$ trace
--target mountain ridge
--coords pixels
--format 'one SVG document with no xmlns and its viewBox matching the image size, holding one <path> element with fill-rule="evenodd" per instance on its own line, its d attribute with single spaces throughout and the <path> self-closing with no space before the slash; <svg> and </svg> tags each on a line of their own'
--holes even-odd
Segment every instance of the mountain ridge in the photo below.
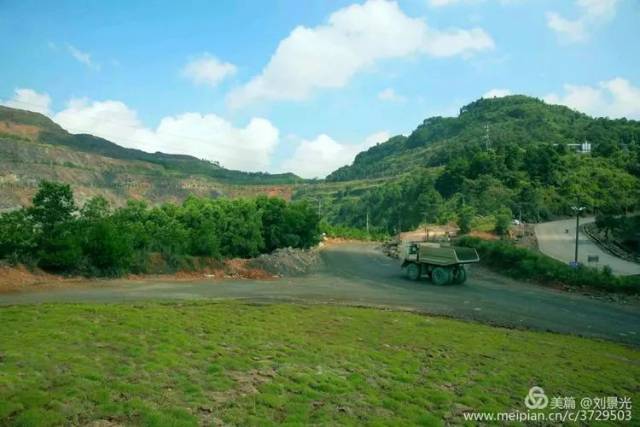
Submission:
<svg viewBox="0 0 640 427">
<path fill-rule="evenodd" d="M 431 117 L 426 119 L 408 136 L 397 135 L 358 154 L 351 164 L 338 169 L 327 176 L 326 181 L 347 181 L 355 179 L 368 179 L 401 174 L 401 167 L 409 168 L 443 166 L 471 145 L 500 144 L 507 140 L 516 141 L 520 145 L 545 143 L 567 145 L 589 141 L 593 146 L 626 143 L 640 141 L 640 122 L 626 119 L 594 118 L 561 105 L 548 104 L 541 100 L 523 95 L 512 95 L 498 98 L 482 98 L 462 107 L 457 117 Z"/>
<path fill-rule="evenodd" d="M 40 128 L 35 140 L 42 143 L 65 146 L 85 152 L 123 160 L 135 160 L 144 161 L 160 165 L 168 169 L 191 175 L 203 175 L 231 183 L 254 184 L 280 184 L 302 182 L 305 180 L 292 173 L 273 174 L 262 172 L 249 172 L 227 169 L 215 163 L 184 154 L 172 154 L 160 152 L 150 153 L 138 149 L 124 147 L 107 139 L 88 134 L 72 134 L 68 132 L 48 117 L 40 113 L 0 106 L 0 123 L 9 123 Z M 0 131 L 0 136 L 7 133 L 6 124 Z"/>
</svg>

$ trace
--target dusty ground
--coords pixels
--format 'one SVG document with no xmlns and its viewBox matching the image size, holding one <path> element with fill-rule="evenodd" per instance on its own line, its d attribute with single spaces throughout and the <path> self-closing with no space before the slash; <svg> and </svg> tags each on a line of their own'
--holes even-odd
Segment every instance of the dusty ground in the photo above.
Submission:
<svg viewBox="0 0 640 427">
<path fill-rule="evenodd" d="M 82 281 L 84 279 L 78 278 L 67 278 L 45 273 L 41 271 L 31 271 L 23 266 L 12 267 L 7 265 L 0 265 L 0 293 L 7 292 L 13 292 L 35 288 L 44 289 L 48 289 L 71 285 Z"/>
<path fill-rule="evenodd" d="M 427 235 L 429 240 L 435 240 L 446 239 L 447 235 L 452 238 L 456 236 L 459 230 L 455 225 L 437 225 L 431 224 L 424 228 L 419 228 L 413 231 L 403 232 L 399 234 L 398 239 L 404 241 L 422 241 L 427 240 Z"/>
<path fill-rule="evenodd" d="M 322 262 L 319 271 L 296 277 L 287 277 L 277 280 L 230 280 L 211 278 L 179 281 L 153 280 L 130 281 L 125 280 L 95 281 L 71 288 L 6 294 L 0 296 L 0 304 L 25 304 L 47 302 L 113 302 L 155 300 L 187 300 L 236 299 L 260 302 L 276 301 L 339 304 L 384 307 L 429 313 L 518 328 L 527 328 L 603 338 L 640 346 L 640 303 L 636 300 L 611 301 L 515 281 L 475 266 L 471 268 L 469 281 L 461 286 L 436 286 L 427 281 L 413 282 L 403 278 L 398 262 L 387 258 L 375 249 L 376 244 L 351 243 L 339 245 L 331 245 L 321 251 Z"/>
<path fill-rule="evenodd" d="M 240 259 L 225 260 L 219 268 L 209 267 L 203 268 L 196 271 L 181 271 L 171 274 L 147 274 L 143 275 L 129 274 L 124 280 L 135 282 L 179 281 L 238 279 L 273 280 L 285 274 L 276 269 L 267 270 L 256 264 L 251 264 L 252 260 Z M 0 294 L 24 291 L 41 290 L 50 290 L 77 287 L 86 287 L 96 282 L 108 283 L 112 280 L 94 280 L 78 276 L 68 277 L 46 273 L 40 270 L 31 271 L 24 266 L 15 266 L 0 265 Z M 120 283 L 124 279 L 113 279 L 114 282 Z"/>
</svg>

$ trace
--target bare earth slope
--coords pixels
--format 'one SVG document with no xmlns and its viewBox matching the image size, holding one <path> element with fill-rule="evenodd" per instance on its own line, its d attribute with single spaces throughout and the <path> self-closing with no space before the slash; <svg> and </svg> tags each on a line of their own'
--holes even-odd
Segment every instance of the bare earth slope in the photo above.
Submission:
<svg viewBox="0 0 640 427">
<path fill-rule="evenodd" d="M 201 280 L 186 282 L 139 281 L 95 281 L 81 287 L 0 295 L 0 305 L 51 302 L 113 302 L 151 300 L 187 300 L 232 298 L 254 301 L 285 301 L 376 306 L 412 310 L 506 326 L 528 328 L 603 338 L 640 346 L 640 306 L 637 302 L 615 303 L 514 281 L 480 268 L 473 268 L 467 284 L 460 286 L 437 287 L 426 281 L 412 282 L 403 278 L 398 263 L 385 257 L 370 244 L 350 243 L 328 247 L 322 251 L 322 266 L 318 272 L 309 275 L 272 281 L 244 280 L 239 281 L 217 280 Z"/>
</svg>

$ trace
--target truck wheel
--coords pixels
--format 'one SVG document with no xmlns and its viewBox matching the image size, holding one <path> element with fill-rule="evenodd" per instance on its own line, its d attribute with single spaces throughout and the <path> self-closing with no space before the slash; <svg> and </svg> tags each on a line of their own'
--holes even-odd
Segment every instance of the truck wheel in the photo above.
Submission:
<svg viewBox="0 0 640 427">
<path fill-rule="evenodd" d="M 451 272 L 449 269 L 441 267 L 437 267 L 432 270 L 431 278 L 432 276 L 432 282 L 437 285 L 443 285 L 447 284 L 451 282 Z"/>
<path fill-rule="evenodd" d="M 454 272 L 453 279 L 453 283 L 458 284 L 462 284 L 466 281 L 467 277 L 466 269 L 462 266 L 459 266 Z"/>
<path fill-rule="evenodd" d="M 407 276 L 410 280 L 414 280 L 414 281 L 419 279 L 421 274 L 421 270 L 420 266 L 414 263 L 410 263 L 406 268 L 406 272 Z"/>
</svg>

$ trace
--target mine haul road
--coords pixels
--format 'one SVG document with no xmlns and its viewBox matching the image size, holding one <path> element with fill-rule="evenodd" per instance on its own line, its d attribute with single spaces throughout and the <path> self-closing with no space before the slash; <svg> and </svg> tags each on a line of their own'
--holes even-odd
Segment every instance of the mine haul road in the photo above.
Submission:
<svg viewBox="0 0 640 427">
<path fill-rule="evenodd" d="M 322 265 L 314 272 L 300 277 L 286 277 L 274 280 L 202 279 L 189 281 L 135 280 L 96 280 L 64 287 L 0 294 L 0 305 L 64 302 L 84 302 L 105 303 L 145 301 L 238 299 L 255 302 L 325 303 L 370 306 L 435 314 L 509 327 L 526 328 L 600 338 L 640 346 L 640 302 L 636 299 L 620 302 L 543 287 L 534 284 L 515 281 L 478 266 L 471 266 L 469 280 L 463 285 L 435 286 L 425 279 L 417 282 L 408 281 L 402 274 L 398 261 L 386 257 L 377 250 L 374 244 L 348 243 L 328 246 L 321 251 Z"/>
<path fill-rule="evenodd" d="M 573 218 L 536 224 L 535 231 L 540 251 L 551 257 L 563 262 L 568 263 L 575 260 L 575 250 L 576 236 L 575 232 L 576 220 Z M 640 275 L 640 264 L 619 258 L 603 250 L 584 233 L 581 229 L 578 234 L 578 243 L 579 247 L 578 260 L 581 264 L 600 268 L 607 265 L 611 268 L 614 274 L 623 275 Z M 595 221 L 594 216 L 580 219 L 580 224 L 587 224 Z M 589 257 L 598 257 L 598 263 L 589 263 Z"/>
</svg>

